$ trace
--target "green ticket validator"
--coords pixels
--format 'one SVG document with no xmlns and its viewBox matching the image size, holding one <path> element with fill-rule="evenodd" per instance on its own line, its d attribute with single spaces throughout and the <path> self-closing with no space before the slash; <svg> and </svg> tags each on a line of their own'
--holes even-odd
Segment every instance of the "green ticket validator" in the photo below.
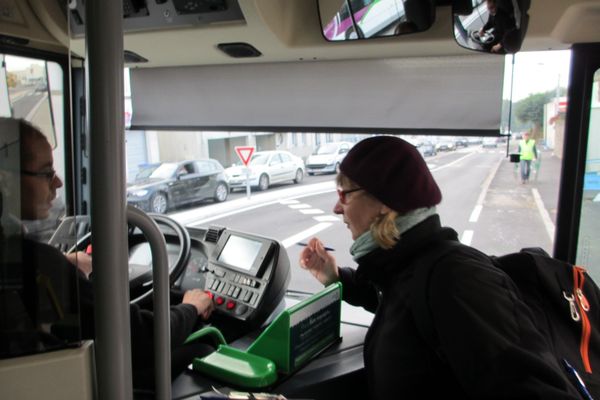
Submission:
<svg viewBox="0 0 600 400">
<path fill-rule="evenodd" d="M 337 282 L 295 305 L 283 311 L 261 334 L 245 352 L 221 343 L 216 351 L 205 357 L 194 359 L 192 364 L 194 369 L 207 375 L 235 385 L 250 388 L 260 388 L 268 386 L 276 382 L 279 373 L 285 375 L 292 373 L 301 367 L 313 357 L 333 343 L 340 339 L 340 330 L 342 287 L 341 283 Z"/>
</svg>

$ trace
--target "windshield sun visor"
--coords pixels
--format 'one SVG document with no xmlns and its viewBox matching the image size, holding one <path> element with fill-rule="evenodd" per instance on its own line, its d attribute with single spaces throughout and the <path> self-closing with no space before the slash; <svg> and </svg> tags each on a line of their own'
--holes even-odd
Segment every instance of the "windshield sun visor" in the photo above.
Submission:
<svg viewBox="0 0 600 400">
<path fill-rule="evenodd" d="M 133 108 L 132 129 L 162 129 L 247 130 L 251 129 L 280 130 L 308 129 L 315 131 L 387 131 L 400 132 L 476 135 L 498 134 L 500 125 L 504 58 L 484 55 L 375 60 L 315 62 L 294 64 L 286 63 L 268 63 L 170 68 L 140 68 L 131 70 L 131 85 Z"/>
</svg>

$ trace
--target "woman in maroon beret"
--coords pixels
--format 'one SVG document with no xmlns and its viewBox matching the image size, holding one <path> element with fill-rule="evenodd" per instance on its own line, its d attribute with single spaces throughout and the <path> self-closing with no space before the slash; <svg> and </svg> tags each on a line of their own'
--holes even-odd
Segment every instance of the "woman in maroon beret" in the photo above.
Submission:
<svg viewBox="0 0 600 400">
<path fill-rule="evenodd" d="M 342 216 L 354 241 L 349 251 L 359 266 L 355 269 L 338 267 L 334 257 L 318 238 L 311 239 L 300 255 L 300 264 L 325 285 L 338 281 L 343 282 L 343 300 L 376 313 L 364 342 L 364 361 L 370 399 L 415 398 L 549 398 L 576 399 L 578 394 L 565 377 L 543 338 L 534 326 L 531 314 L 510 278 L 494 266 L 488 256 L 458 242 L 457 233 L 451 228 L 442 227 L 435 207 L 443 196 L 417 149 L 399 137 L 379 136 L 363 140 L 353 147 L 342 162 L 336 181 L 338 198 L 333 211 Z"/>
</svg>

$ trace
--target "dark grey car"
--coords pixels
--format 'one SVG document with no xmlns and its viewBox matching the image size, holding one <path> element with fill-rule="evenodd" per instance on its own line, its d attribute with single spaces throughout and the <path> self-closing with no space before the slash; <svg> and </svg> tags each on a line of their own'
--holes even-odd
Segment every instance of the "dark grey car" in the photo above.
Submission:
<svg viewBox="0 0 600 400">
<path fill-rule="evenodd" d="M 175 207 L 208 199 L 212 199 L 216 202 L 221 202 L 227 199 L 229 192 L 229 188 L 222 165 L 216 160 L 210 159 L 186 161 L 174 163 L 159 163 L 152 171 L 146 170 L 143 179 L 138 181 L 127 189 L 127 202 L 145 211 L 163 213 Z"/>
</svg>

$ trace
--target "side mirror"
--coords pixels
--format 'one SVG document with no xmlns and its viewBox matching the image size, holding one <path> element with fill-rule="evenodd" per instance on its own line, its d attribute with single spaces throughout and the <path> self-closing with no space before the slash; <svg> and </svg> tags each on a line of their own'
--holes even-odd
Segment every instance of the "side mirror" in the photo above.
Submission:
<svg viewBox="0 0 600 400">
<path fill-rule="evenodd" d="M 527 13 L 532 0 L 453 0 L 453 19 L 455 40 L 462 47 L 476 51 L 500 54 L 512 54 L 519 51 L 523 42 L 528 25 L 529 17 Z"/>
<path fill-rule="evenodd" d="M 319 11 L 323 35 L 327 41 L 341 41 L 382 37 L 396 36 L 409 33 L 421 32 L 429 29 L 435 19 L 435 7 L 434 0 L 318 0 Z"/>
</svg>

